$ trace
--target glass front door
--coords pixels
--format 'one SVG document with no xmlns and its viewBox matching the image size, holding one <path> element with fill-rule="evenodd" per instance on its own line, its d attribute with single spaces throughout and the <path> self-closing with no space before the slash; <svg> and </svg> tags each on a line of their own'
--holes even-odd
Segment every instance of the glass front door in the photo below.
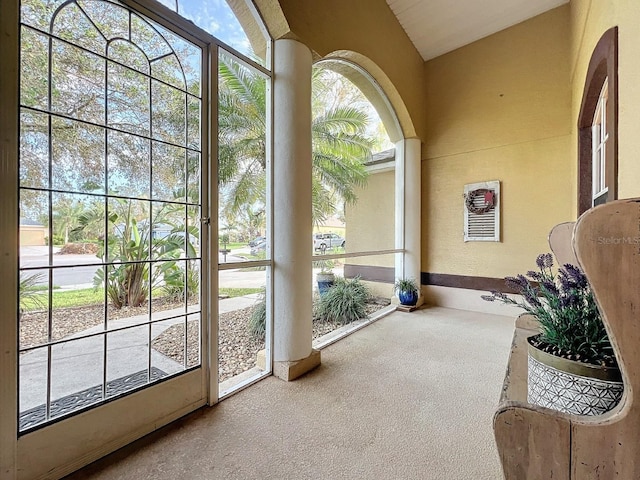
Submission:
<svg viewBox="0 0 640 480">
<path fill-rule="evenodd" d="M 208 234 L 203 218 L 208 217 L 207 106 L 209 46 L 161 19 L 144 15 L 124 3 L 100 0 L 24 0 L 21 7 L 21 78 L 20 117 L 19 422 L 18 463 L 25 479 L 59 467 L 84 455 L 95 456 L 207 402 L 209 375 L 205 364 L 208 308 L 206 301 Z"/>
</svg>

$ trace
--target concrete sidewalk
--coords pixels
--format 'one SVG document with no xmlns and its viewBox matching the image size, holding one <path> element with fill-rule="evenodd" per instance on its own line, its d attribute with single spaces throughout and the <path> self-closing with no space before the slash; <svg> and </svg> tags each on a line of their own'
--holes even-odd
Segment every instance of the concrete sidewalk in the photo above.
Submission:
<svg viewBox="0 0 640 480">
<path fill-rule="evenodd" d="M 151 324 L 151 333 L 147 322 L 147 315 L 142 315 L 110 321 L 108 325 L 106 347 L 107 357 L 106 366 L 107 370 L 106 381 L 112 382 L 148 369 L 149 355 L 151 366 L 169 375 L 182 371 L 184 366 L 152 349 L 149 353 L 149 335 L 152 341 L 169 327 L 182 322 L 198 318 L 197 306 L 190 307 L 187 313 L 181 308 L 154 313 L 152 318 L 158 322 Z M 103 381 L 103 372 L 105 344 L 105 336 L 99 334 L 105 330 L 99 325 L 67 337 L 65 342 L 51 347 L 51 390 L 50 397 L 52 402 L 101 385 Z M 20 358 L 20 411 L 23 412 L 37 407 L 46 403 L 47 387 L 48 356 L 46 348 L 39 348 L 23 354 Z M 259 300 L 259 293 L 220 300 L 219 313 L 225 313 L 252 306 Z M 97 335 L 87 338 L 79 338 L 93 334 Z M 126 330 L 115 331 L 122 328 Z"/>
</svg>

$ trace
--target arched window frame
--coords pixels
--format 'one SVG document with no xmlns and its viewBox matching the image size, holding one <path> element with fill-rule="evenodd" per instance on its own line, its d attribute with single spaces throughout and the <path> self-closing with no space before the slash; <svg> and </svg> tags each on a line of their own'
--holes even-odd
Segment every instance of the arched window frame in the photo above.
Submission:
<svg viewBox="0 0 640 480">
<path fill-rule="evenodd" d="M 598 42 L 592 54 L 587 72 L 578 121 L 578 216 L 594 205 L 617 199 L 617 181 L 618 147 L 617 143 L 618 87 L 617 75 L 618 65 L 618 31 L 616 26 L 605 32 Z M 600 168 L 594 162 L 596 153 L 604 160 L 604 168 L 598 171 L 604 172 L 604 182 L 594 185 L 594 180 L 597 180 L 596 167 Z M 599 151 L 594 134 L 597 112 L 604 123 L 603 135 L 597 138 L 603 151 Z M 604 109 L 597 108 L 604 103 Z"/>
</svg>

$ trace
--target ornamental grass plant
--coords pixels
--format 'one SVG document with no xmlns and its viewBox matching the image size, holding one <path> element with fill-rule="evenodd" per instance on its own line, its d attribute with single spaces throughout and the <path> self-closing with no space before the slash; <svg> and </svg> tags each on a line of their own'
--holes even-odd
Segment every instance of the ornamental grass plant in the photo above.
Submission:
<svg viewBox="0 0 640 480">
<path fill-rule="evenodd" d="M 357 277 L 351 280 L 348 280 L 341 277 L 337 277 L 334 285 L 329 288 L 325 295 L 321 296 L 315 313 L 321 318 L 344 325 L 365 317 L 366 317 L 366 304 L 371 295 L 366 285 Z"/>
<path fill-rule="evenodd" d="M 553 257 L 551 253 L 539 255 L 536 260 L 538 271 L 530 271 L 525 275 L 520 274 L 514 277 L 505 277 L 505 285 L 520 294 L 523 300 L 515 299 L 501 292 L 492 291 L 490 295 L 481 296 L 486 301 L 499 301 L 505 304 L 519 307 L 538 319 L 541 333 L 532 342 L 537 348 L 557 356 L 595 365 L 616 366 L 615 356 L 586 276 L 578 267 L 568 264 L 561 266 L 555 275 L 553 268 Z"/>
</svg>

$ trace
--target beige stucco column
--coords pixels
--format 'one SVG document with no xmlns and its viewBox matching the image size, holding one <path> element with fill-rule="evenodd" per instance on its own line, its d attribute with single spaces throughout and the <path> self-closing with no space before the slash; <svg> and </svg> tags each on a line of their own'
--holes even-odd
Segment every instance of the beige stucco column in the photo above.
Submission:
<svg viewBox="0 0 640 480">
<path fill-rule="evenodd" d="M 404 249 L 404 253 L 397 255 L 396 264 L 396 278 L 414 278 L 419 284 L 421 276 L 421 141 L 417 138 L 401 139 L 396 145 L 396 248 Z M 425 301 L 420 291 L 418 306 Z"/>
<path fill-rule="evenodd" d="M 274 235 L 272 248 L 273 266 L 273 295 L 274 317 L 273 344 L 274 375 L 286 380 L 291 380 L 320 364 L 320 353 L 312 350 L 312 215 L 311 176 L 312 167 L 311 154 L 311 81 L 312 59 L 311 51 L 303 44 L 294 40 L 284 39 L 275 41 L 274 50 L 274 118 L 273 127 L 274 137 L 273 160 L 273 227 Z"/>
</svg>

